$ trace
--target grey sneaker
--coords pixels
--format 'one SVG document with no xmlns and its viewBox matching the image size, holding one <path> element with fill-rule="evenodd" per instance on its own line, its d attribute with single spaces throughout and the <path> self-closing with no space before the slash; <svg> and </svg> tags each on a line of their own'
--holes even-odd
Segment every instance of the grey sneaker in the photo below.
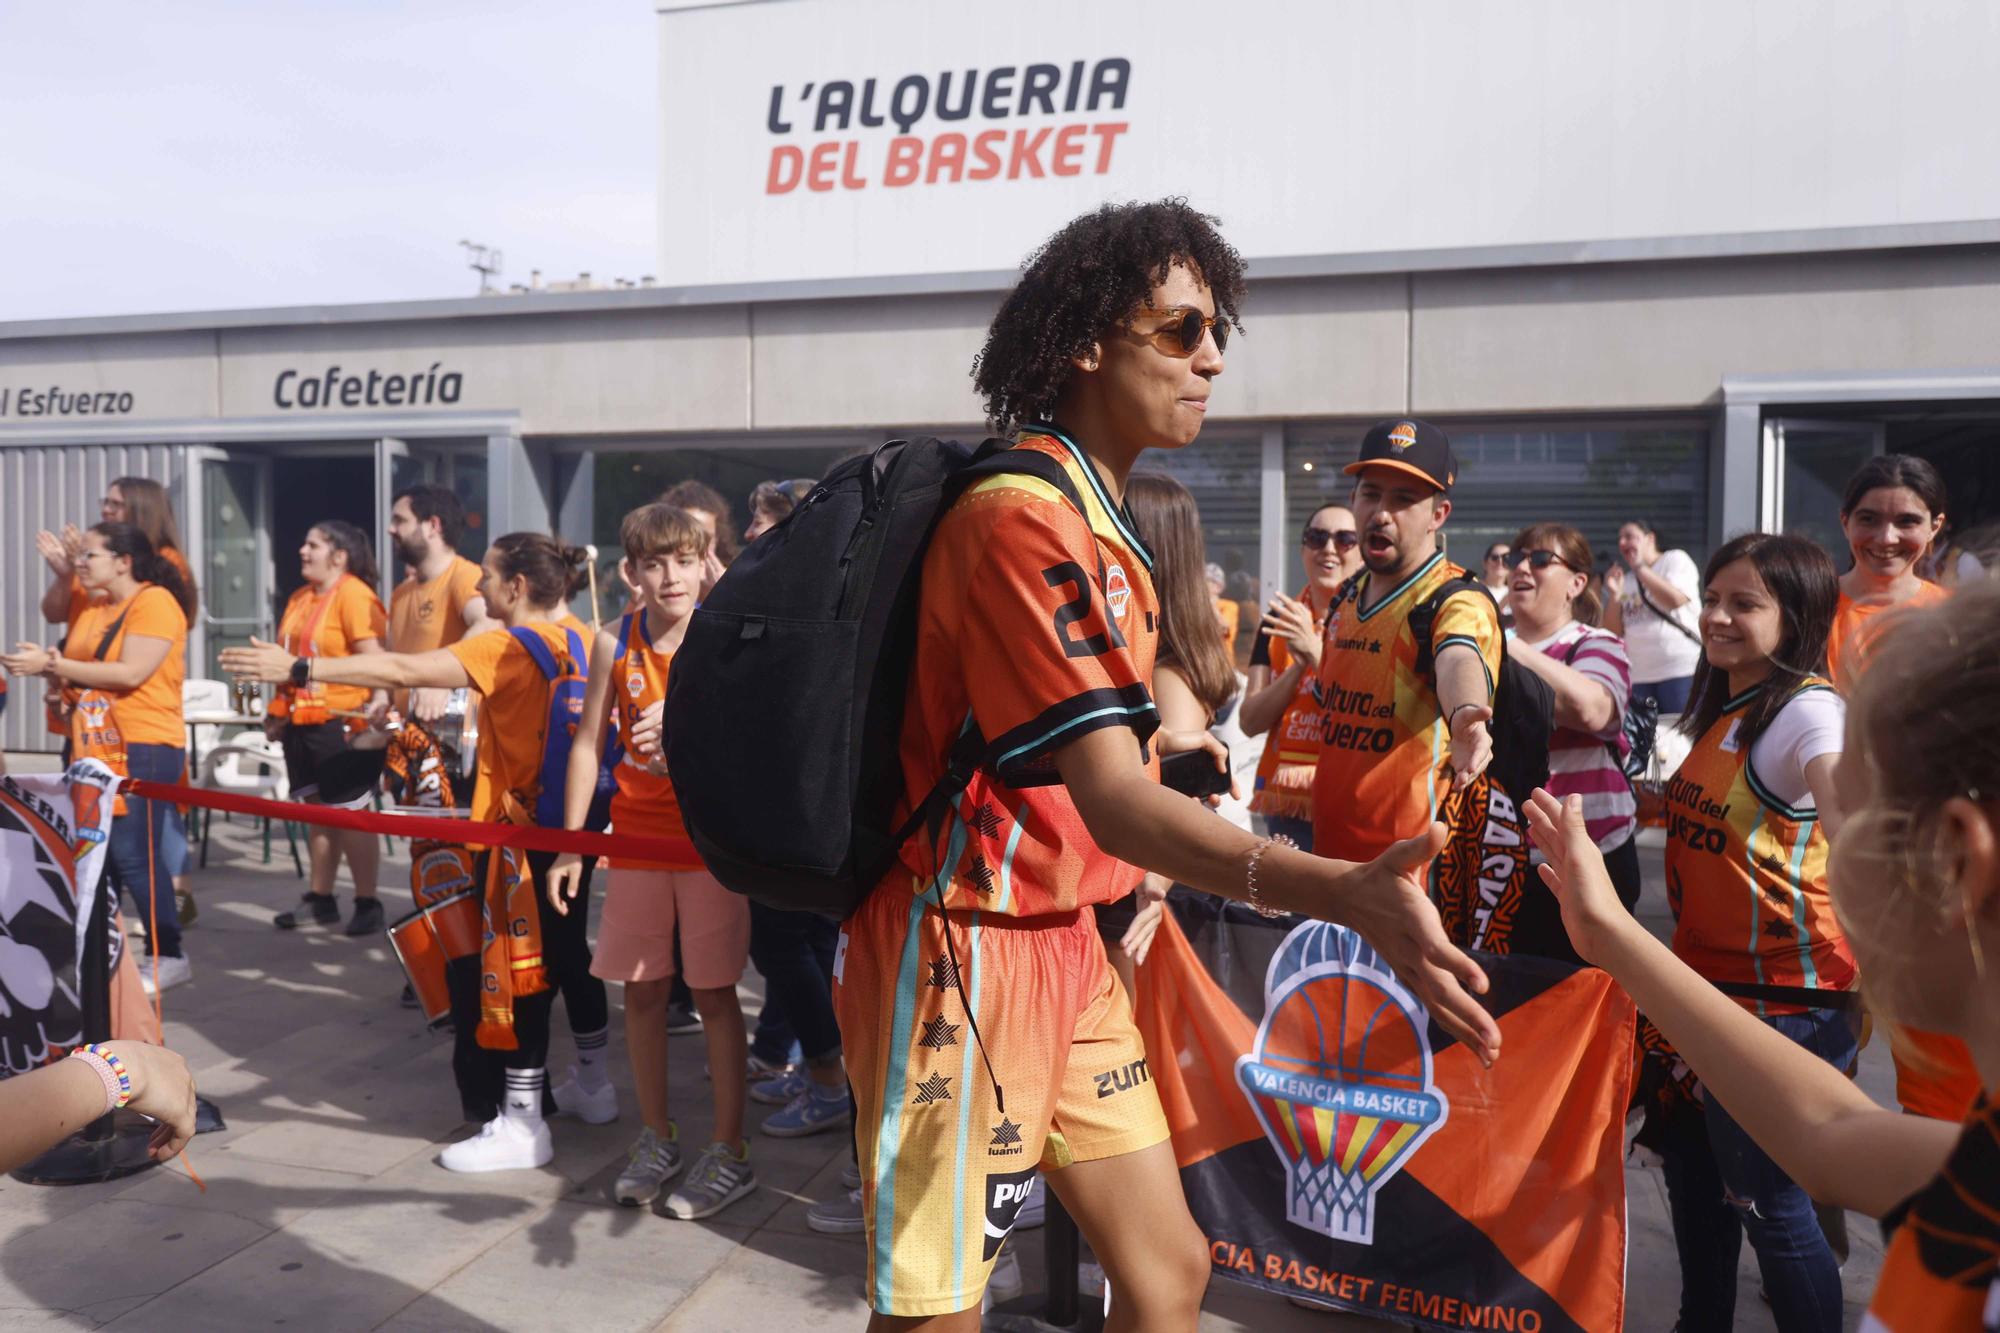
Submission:
<svg viewBox="0 0 2000 1333">
<path fill-rule="evenodd" d="M 755 1176 L 746 1156 L 740 1158 L 726 1144 L 712 1143 L 698 1159 L 687 1180 L 668 1197 L 666 1208 L 671 1215 L 684 1220 L 702 1219 L 712 1215 L 752 1192 L 756 1186 Z"/>
<path fill-rule="evenodd" d="M 807 1209 L 806 1218 L 808 1226 L 815 1231 L 827 1234 L 857 1234 L 865 1230 L 861 1189 L 857 1185 L 841 1194 L 814 1204 Z"/>
<path fill-rule="evenodd" d="M 673 1133 L 663 1140 L 651 1128 L 643 1128 L 629 1155 L 628 1166 L 617 1179 L 613 1190 L 615 1201 L 624 1206 L 640 1206 L 649 1203 L 657 1197 L 665 1183 L 679 1174 L 684 1163 Z"/>
</svg>

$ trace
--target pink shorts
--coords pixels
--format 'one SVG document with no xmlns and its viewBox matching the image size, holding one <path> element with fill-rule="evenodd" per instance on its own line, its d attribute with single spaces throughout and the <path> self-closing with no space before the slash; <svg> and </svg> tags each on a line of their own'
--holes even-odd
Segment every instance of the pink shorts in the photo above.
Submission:
<svg viewBox="0 0 2000 1333">
<path fill-rule="evenodd" d="M 747 965 L 750 931 L 748 900 L 724 888 L 706 870 L 680 871 L 612 867 L 591 972 L 600 979 L 615 981 L 657 981 L 674 976 L 673 940 L 678 925 L 683 978 L 692 989 L 733 988 L 741 978 Z"/>
</svg>

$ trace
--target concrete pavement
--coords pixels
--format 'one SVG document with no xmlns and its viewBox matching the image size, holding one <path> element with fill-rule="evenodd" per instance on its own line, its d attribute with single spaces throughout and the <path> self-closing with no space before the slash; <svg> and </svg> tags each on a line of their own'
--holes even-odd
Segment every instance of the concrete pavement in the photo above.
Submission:
<svg viewBox="0 0 2000 1333">
<path fill-rule="evenodd" d="M 395 1001 L 402 981 L 384 938 L 272 930 L 268 920 L 300 892 L 280 840 L 267 868 L 250 827 L 218 823 L 209 869 L 196 875 L 201 917 L 187 935 L 196 981 L 167 995 L 168 1040 L 186 1056 L 230 1126 L 191 1145 L 204 1193 L 177 1164 L 108 1184 L 53 1190 L 0 1178 L 0 1328 L 440 1330 L 860 1328 L 860 1238 L 820 1236 L 804 1224 L 807 1203 L 836 1194 L 847 1141 L 843 1133 L 792 1141 L 752 1137 L 761 1190 L 711 1221 L 692 1224 L 612 1204 L 608 1192 L 636 1126 L 616 1014 L 611 1059 L 626 1114 L 602 1128 L 556 1119 L 557 1158 L 544 1170 L 457 1177 L 434 1165 L 440 1147 L 463 1134 L 448 1069 L 448 1043 Z M 1630 1328 L 1671 1327 L 1679 1282 L 1658 1173 L 1630 1170 Z M 1326 1330 L 1382 1328 L 1359 1318 L 1311 1313 L 1218 1279 L 1211 1287 L 1203 1329 Z M 706 1142 L 709 1117 L 700 1038 L 673 1040 L 671 1076 L 684 1142 Z M 1849 1327 L 1855 1324 L 1881 1258 L 1874 1223 L 1852 1218 Z M 1771 1329 L 1746 1246 L 1738 1327 Z M 409 906 L 401 858 L 385 858 L 383 895 L 392 920 Z M 1863 1085 L 1887 1095 L 1887 1051 L 1880 1041 L 1864 1056 Z M 1040 1288 L 1040 1232 L 1016 1237 L 1031 1291 Z M 1032 1302 L 1013 1302 L 989 1327 L 1028 1327 Z M 560 1019 L 551 1065 L 559 1078 L 573 1051 Z M 760 984 L 752 974 L 742 991 L 753 1014 Z M 1648 913 L 1664 911 L 1649 889 Z"/>
</svg>

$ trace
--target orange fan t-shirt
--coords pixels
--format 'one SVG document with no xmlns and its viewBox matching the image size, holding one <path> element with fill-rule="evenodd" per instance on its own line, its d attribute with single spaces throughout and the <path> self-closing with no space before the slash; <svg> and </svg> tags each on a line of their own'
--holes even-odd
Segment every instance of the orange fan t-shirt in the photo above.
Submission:
<svg viewBox="0 0 2000 1333">
<path fill-rule="evenodd" d="M 628 612 L 617 627 L 619 650 L 610 684 L 616 726 L 628 736 L 643 710 L 664 699 L 674 654 L 661 655 L 652 648 L 644 610 Z M 617 787 L 611 801 L 610 814 L 614 829 L 650 837 L 681 839 L 687 838 L 673 784 L 667 775 L 650 772 L 641 757 L 628 748 L 614 771 Z M 644 861 L 614 856 L 614 867 L 686 871 L 704 868 L 697 858 L 671 862 Z"/>
<path fill-rule="evenodd" d="M 187 619 L 175 598 L 158 585 L 142 584 L 131 598 L 119 603 L 98 602 L 85 605 L 72 621 L 62 651 L 65 658 L 81 661 L 99 659 L 98 646 L 122 614 L 124 619 L 100 660 L 120 662 L 127 642 L 134 635 L 167 640 L 170 648 L 158 668 L 135 689 L 110 697 L 111 720 L 125 743 L 161 744 L 183 749 L 187 743 L 182 710 L 182 689 L 186 668 Z"/>
<path fill-rule="evenodd" d="M 1096 845 L 1052 763 L 1051 753 L 1092 730 L 1118 726 L 1135 732 L 1147 769 L 1157 780 L 1159 759 L 1148 743 L 1159 723 L 1150 689 L 1160 614 L 1150 572 L 1152 560 L 1123 505 L 1113 505 L 1094 467 L 1075 445 L 1051 434 L 1024 433 L 1015 448 L 1042 452 L 1059 461 L 1086 508 L 1081 514 L 1059 489 L 1038 478 L 1006 474 L 976 482 L 943 518 L 924 558 L 915 656 L 905 715 L 901 753 L 905 792 L 895 817 L 898 825 L 943 775 L 950 751 L 969 718 L 984 741 L 980 766 L 935 844 L 921 833 L 907 842 L 880 892 L 927 892 L 944 861 L 944 906 L 1028 918 L 1122 898 L 1143 875 Z"/>
<path fill-rule="evenodd" d="M 1433 818 L 1446 791 L 1450 737 L 1430 678 L 1417 672 L 1417 646 L 1409 615 L 1448 581 L 1466 573 L 1439 553 L 1371 606 L 1367 597 L 1373 574 L 1364 572 L 1328 612 L 1315 691 L 1321 708 L 1321 743 L 1313 789 L 1314 852 L 1322 856 L 1355 861 L 1371 860 L 1394 843 L 1421 834 Z M 1443 602 L 1431 626 L 1433 655 L 1458 642 L 1472 646 L 1485 664 L 1489 696 L 1499 669 L 1503 640 L 1496 607 L 1485 592 L 1470 587 Z"/>
<path fill-rule="evenodd" d="M 476 757 L 476 776 L 470 816 L 479 821 L 501 820 L 511 792 L 523 818 L 531 817 L 539 786 L 548 723 L 551 685 L 525 647 L 509 632 L 495 631 L 444 646 L 464 666 L 473 688 L 480 692 L 484 725 Z M 563 624 L 538 621 L 526 627 L 541 637 L 559 662 L 569 655 L 569 641 Z"/>
<path fill-rule="evenodd" d="M 408 577 L 392 590 L 389 611 L 389 647 L 394 652 L 408 654 L 427 653 L 464 638 L 467 626 L 464 611 L 469 602 L 479 597 L 480 566 L 456 554 L 443 572 L 431 580 Z M 410 691 L 398 691 L 392 697 L 397 708 L 408 711 Z"/>
<path fill-rule="evenodd" d="M 296 656 L 335 658 L 353 655 L 353 644 L 368 639 L 380 641 L 386 637 L 387 622 L 385 609 L 376 593 L 357 576 L 344 574 L 329 593 L 322 595 L 309 584 L 297 589 L 287 603 L 279 624 L 279 643 Z M 364 705 L 371 691 L 365 686 L 325 683 L 309 687 L 322 693 L 328 709 L 357 710 Z"/>
<path fill-rule="evenodd" d="M 1870 623 L 1883 612 L 1922 607 L 1946 600 L 1950 594 L 1945 589 L 1931 582 L 1921 582 L 1917 592 L 1903 602 L 1893 604 L 1857 603 L 1843 591 L 1839 595 L 1827 647 L 1828 675 L 1838 691 L 1845 695 L 1850 693 L 1856 678 L 1864 665 L 1868 648 L 1880 630 L 1880 622 Z"/>
<path fill-rule="evenodd" d="M 444 571 L 434 579 L 406 578 L 393 589 L 389 611 L 390 645 L 394 652 L 411 654 L 432 651 L 463 638 L 466 630 L 465 607 L 479 596 L 480 566 L 456 555 Z"/>
<path fill-rule="evenodd" d="M 1954 1036 L 1904 1028 L 1893 1053 L 1897 1077 L 1897 1102 L 1906 1112 L 1957 1122 L 1967 1116 L 1981 1088 L 1967 1045 Z M 1896 604 L 1858 603 L 1841 591 L 1828 643 L 1829 676 L 1839 693 L 1850 696 L 1865 666 L 1868 650 L 1890 622 L 1881 618 L 1882 613 L 1924 607 L 1949 599 L 1948 590 L 1926 580 L 1910 598 Z"/>
<path fill-rule="evenodd" d="M 1315 680 L 1312 672 L 1302 672 L 1296 689 L 1277 722 L 1268 730 L 1258 768 L 1250 808 L 1257 814 L 1310 820 L 1313 816 L 1313 787 L 1321 744 L 1321 710 L 1315 695 Z M 1260 634 L 1260 644 L 1273 680 L 1281 676 L 1293 665 L 1290 646 L 1281 636 Z M 1257 652 L 1253 650 L 1252 665 L 1258 665 Z"/>
</svg>

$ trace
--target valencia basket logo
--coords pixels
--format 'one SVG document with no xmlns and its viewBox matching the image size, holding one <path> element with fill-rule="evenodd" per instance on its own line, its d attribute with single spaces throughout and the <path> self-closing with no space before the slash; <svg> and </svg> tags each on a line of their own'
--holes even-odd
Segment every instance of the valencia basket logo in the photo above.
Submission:
<svg viewBox="0 0 2000 1333">
<path fill-rule="evenodd" d="M 1236 1077 L 1287 1171 L 1287 1220 L 1339 1240 L 1372 1245 L 1375 1195 L 1446 1120 L 1450 1105 L 1434 1083 L 1427 1012 L 1360 935 L 1342 927 L 1316 922 L 1297 926 L 1272 958 L 1265 985 L 1265 1010 L 1253 1050 L 1236 1062 Z"/>
</svg>

